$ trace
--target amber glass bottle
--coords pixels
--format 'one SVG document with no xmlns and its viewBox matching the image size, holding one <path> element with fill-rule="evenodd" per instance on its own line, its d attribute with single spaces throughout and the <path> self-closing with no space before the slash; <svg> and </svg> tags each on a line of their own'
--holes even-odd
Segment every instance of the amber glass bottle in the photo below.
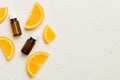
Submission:
<svg viewBox="0 0 120 80">
<path fill-rule="evenodd" d="M 31 37 L 26 41 L 26 42 L 21 51 L 23 53 L 27 55 L 29 54 L 35 44 L 36 40 Z"/>
<path fill-rule="evenodd" d="M 20 27 L 19 20 L 18 22 L 17 18 L 12 18 L 11 20 L 10 18 L 11 29 L 12 27 L 13 36 L 18 36 L 22 34 Z"/>
<path fill-rule="evenodd" d="M 14 13 L 10 13 L 9 15 L 11 28 L 13 33 L 13 36 L 18 36 L 22 34 L 22 33 L 19 22 L 17 19 L 17 17 Z"/>
<path fill-rule="evenodd" d="M 29 54 L 34 46 L 39 35 L 40 34 L 35 33 L 34 32 L 31 36 L 26 42 L 21 50 L 22 53 L 26 55 L 30 55 Z"/>
</svg>

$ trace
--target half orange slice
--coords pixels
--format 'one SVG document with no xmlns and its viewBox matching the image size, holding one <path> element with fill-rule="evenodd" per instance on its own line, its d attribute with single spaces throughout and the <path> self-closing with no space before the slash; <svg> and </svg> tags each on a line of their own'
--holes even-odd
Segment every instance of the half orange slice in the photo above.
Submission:
<svg viewBox="0 0 120 80">
<path fill-rule="evenodd" d="M 30 30 L 36 28 L 43 22 L 44 16 L 44 11 L 41 5 L 37 2 L 36 2 L 32 10 L 31 14 L 28 18 L 25 25 L 25 29 Z"/>
<path fill-rule="evenodd" d="M 1 47 L 4 54 L 7 60 L 10 60 L 13 56 L 15 52 L 15 48 L 14 44 L 11 39 L 5 36 L 0 36 L 0 47 Z"/>
<path fill-rule="evenodd" d="M 47 52 L 39 51 L 37 52 L 36 52 L 29 57 L 27 61 L 26 66 L 28 74 L 32 77 L 37 73 L 43 63 L 45 62 L 49 55 Z"/>
<path fill-rule="evenodd" d="M 1 7 L 0 10 L 0 21 L 1 23 L 4 19 L 5 21 L 6 16 L 7 18 L 8 12 L 8 7 Z"/>
</svg>

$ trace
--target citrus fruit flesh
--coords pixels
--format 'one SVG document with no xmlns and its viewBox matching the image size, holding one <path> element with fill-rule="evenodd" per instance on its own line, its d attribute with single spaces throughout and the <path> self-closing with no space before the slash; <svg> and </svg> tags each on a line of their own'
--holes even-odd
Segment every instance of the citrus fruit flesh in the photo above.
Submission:
<svg viewBox="0 0 120 80">
<path fill-rule="evenodd" d="M 49 55 L 47 52 L 39 51 L 34 53 L 30 56 L 29 57 L 27 61 L 26 66 L 28 74 L 32 77 L 37 73 L 41 66 L 41 64 L 42 66 L 48 57 Z"/>
<path fill-rule="evenodd" d="M 47 25 L 44 29 L 43 34 L 43 38 L 44 40 L 47 44 L 51 42 L 56 36 L 56 34 L 55 33 L 49 25 Z"/>
<path fill-rule="evenodd" d="M 43 22 L 44 16 L 44 11 L 41 5 L 37 2 L 35 3 L 30 15 L 27 20 L 25 25 L 25 29 L 30 30 L 36 28 Z"/>
<path fill-rule="evenodd" d="M 1 7 L 0 10 L 0 22 L 4 21 L 8 14 L 8 7 Z"/>
<path fill-rule="evenodd" d="M 13 59 L 12 58 L 15 52 L 15 48 L 14 44 L 11 39 L 5 36 L 0 36 L 0 46 L 7 60 Z"/>
</svg>

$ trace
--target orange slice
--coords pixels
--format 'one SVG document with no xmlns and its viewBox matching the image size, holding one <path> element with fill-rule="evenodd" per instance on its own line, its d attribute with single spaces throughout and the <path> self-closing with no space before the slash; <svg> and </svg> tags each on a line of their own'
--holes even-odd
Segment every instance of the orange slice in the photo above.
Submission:
<svg viewBox="0 0 120 80">
<path fill-rule="evenodd" d="M 25 25 L 25 29 L 30 30 L 38 27 L 42 22 L 44 18 L 44 11 L 41 5 L 37 2 L 35 3 L 30 16 L 28 18 Z"/>
<path fill-rule="evenodd" d="M 47 44 L 51 42 L 56 36 L 56 34 L 55 33 L 49 25 L 47 25 L 44 30 L 43 33 L 43 38 L 44 40 Z"/>
<path fill-rule="evenodd" d="M 7 60 L 10 60 L 13 56 L 15 52 L 15 47 L 13 42 L 12 41 L 12 40 L 5 36 L 0 36 L 0 47 L 1 47 L 4 54 Z"/>
<path fill-rule="evenodd" d="M 37 73 L 41 66 L 46 60 L 48 58 L 49 54 L 45 52 L 37 51 L 39 52 L 36 52 L 29 57 L 27 61 L 26 66 L 28 74 L 32 77 Z"/>
<path fill-rule="evenodd" d="M 0 21 L 1 23 L 4 19 L 5 21 L 6 16 L 7 18 L 8 12 L 8 7 L 1 7 L 0 10 Z"/>
</svg>

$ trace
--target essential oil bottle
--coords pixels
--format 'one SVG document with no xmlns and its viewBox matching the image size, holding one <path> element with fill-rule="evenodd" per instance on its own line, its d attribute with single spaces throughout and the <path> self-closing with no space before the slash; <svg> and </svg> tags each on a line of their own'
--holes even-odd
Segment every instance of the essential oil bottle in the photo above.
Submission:
<svg viewBox="0 0 120 80">
<path fill-rule="evenodd" d="M 30 55 L 29 54 L 34 46 L 39 35 L 40 34 L 38 34 L 34 32 L 26 42 L 21 50 L 22 53 L 26 55 Z"/>
<path fill-rule="evenodd" d="M 18 36 L 22 34 L 19 22 L 17 19 L 17 17 L 16 17 L 12 14 L 10 14 L 10 22 L 13 34 L 13 36 Z"/>
</svg>

